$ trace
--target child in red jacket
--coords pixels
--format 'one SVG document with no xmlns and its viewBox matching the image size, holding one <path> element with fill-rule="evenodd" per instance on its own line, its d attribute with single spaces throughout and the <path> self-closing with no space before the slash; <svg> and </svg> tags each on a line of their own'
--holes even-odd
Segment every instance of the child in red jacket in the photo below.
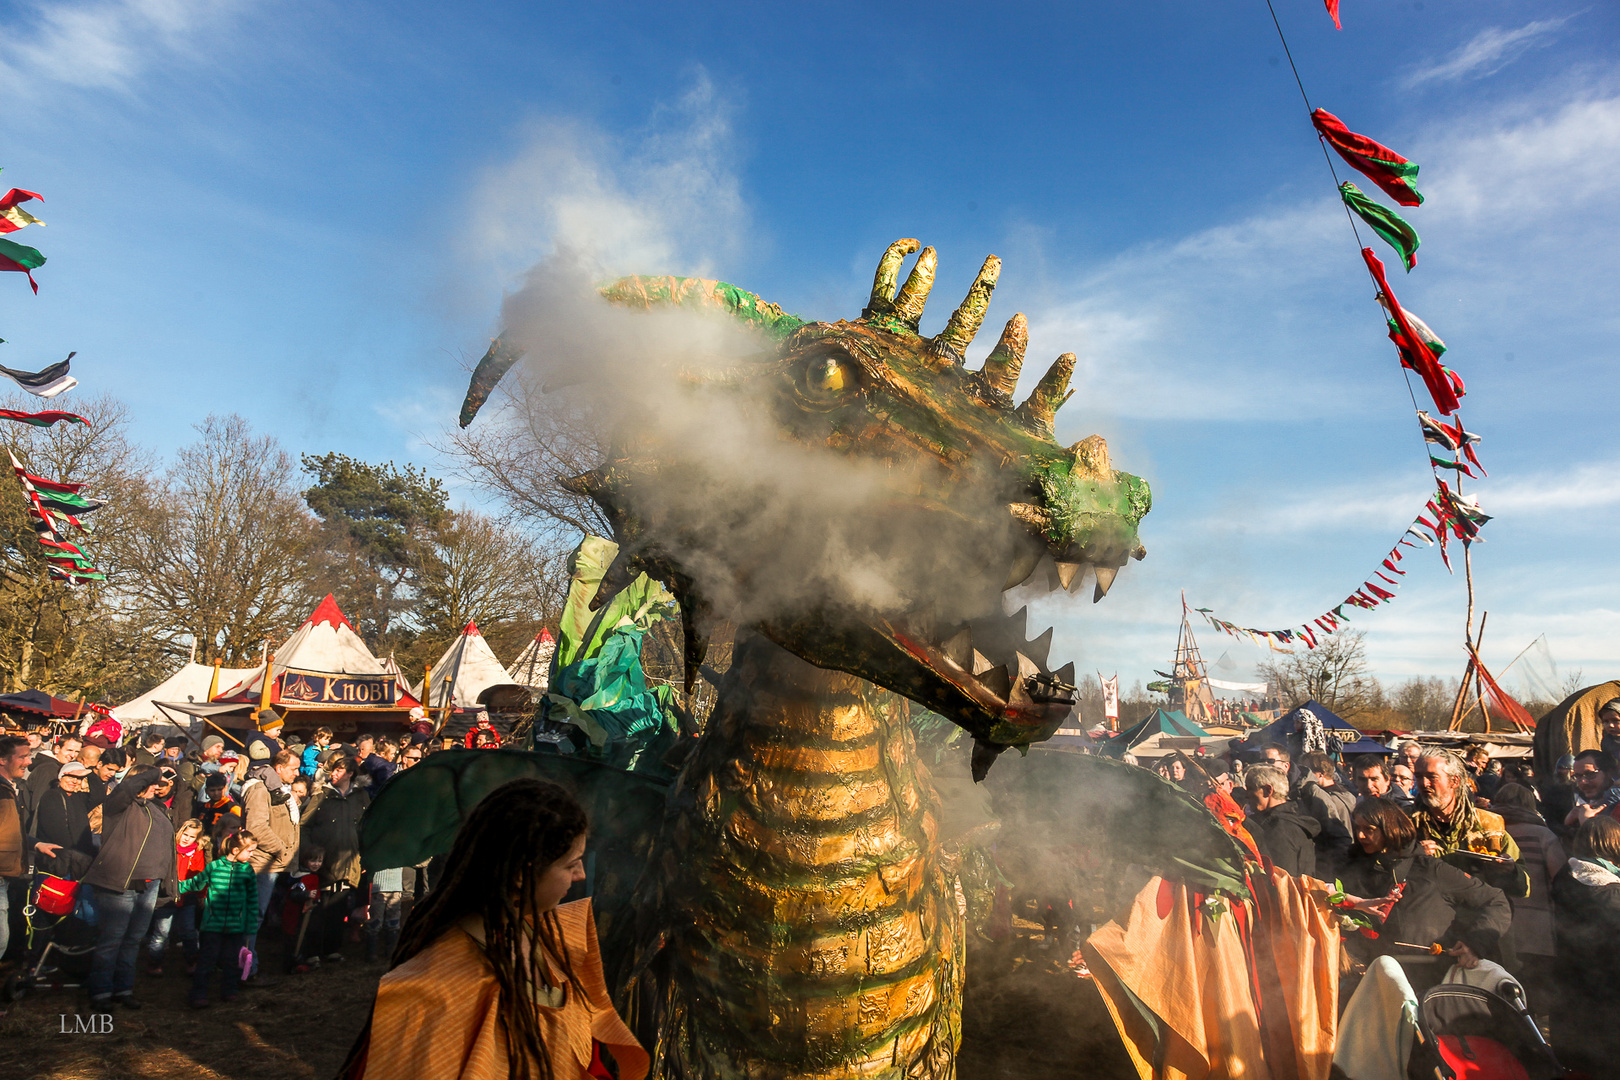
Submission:
<svg viewBox="0 0 1620 1080">
<path fill-rule="evenodd" d="M 161 975 L 164 955 L 172 932 L 181 944 L 188 974 L 194 973 L 200 949 L 197 916 L 201 900 L 200 894 L 182 895 L 177 899 L 165 898 L 156 907 L 145 943 L 148 975 Z M 179 882 L 204 869 L 207 859 L 202 841 L 203 823 L 194 817 L 183 822 L 176 834 L 176 869 Z"/>
</svg>

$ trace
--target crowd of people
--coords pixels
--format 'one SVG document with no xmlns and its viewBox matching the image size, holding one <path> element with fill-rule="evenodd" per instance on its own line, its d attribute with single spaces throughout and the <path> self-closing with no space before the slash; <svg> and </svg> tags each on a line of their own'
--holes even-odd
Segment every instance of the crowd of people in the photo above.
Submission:
<svg viewBox="0 0 1620 1080">
<path fill-rule="evenodd" d="M 1338 756 L 1267 744 L 1256 762 L 1214 760 L 1175 753 L 1156 764 L 1161 774 L 1195 794 L 1228 831 L 1283 871 L 1336 885 L 1355 907 L 1375 917 L 1377 936 L 1345 935 L 1346 948 L 1357 963 L 1340 988 L 1342 1005 L 1368 964 L 1384 955 L 1397 961 L 1417 997 L 1442 981 L 1480 987 L 1518 1001 L 1549 1024 L 1562 1064 L 1598 1076 L 1620 1073 L 1620 879 L 1620 698 L 1600 711 L 1604 744 L 1558 760 L 1551 782 L 1538 786 L 1529 758 L 1495 759 L 1486 745 L 1472 745 L 1459 753 L 1406 740 L 1389 755 Z"/>
<path fill-rule="evenodd" d="M 86 985 L 92 1008 L 138 1008 L 137 975 L 156 977 L 179 965 L 191 979 L 190 1004 L 199 1008 L 235 998 L 242 988 L 279 983 L 261 961 L 261 943 L 277 942 L 281 977 L 306 974 L 343 960 L 346 941 L 362 941 L 368 962 L 391 954 L 408 907 L 426 891 L 425 866 L 364 871 L 360 861 L 359 825 L 367 806 L 399 775 L 432 754 L 452 749 L 499 749 L 503 740 L 486 713 L 479 711 L 464 737 L 446 738 L 418 708 L 407 732 L 396 738 L 360 732 L 340 743 L 329 728 L 283 738 L 285 720 L 271 707 L 252 713 L 252 730 L 233 737 L 166 735 L 149 728 L 122 747 L 95 729 L 82 734 L 11 730 L 0 736 L 0 954 L 12 969 L 39 963 L 54 928 L 36 924 L 13 936 L 25 902 L 38 906 L 41 887 L 63 893 L 74 917 L 95 935 Z"/>
</svg>

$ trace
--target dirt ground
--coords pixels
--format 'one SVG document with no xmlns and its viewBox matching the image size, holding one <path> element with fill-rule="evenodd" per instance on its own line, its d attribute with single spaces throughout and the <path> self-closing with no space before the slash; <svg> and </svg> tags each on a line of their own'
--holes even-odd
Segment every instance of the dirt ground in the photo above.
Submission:
<svg viewBox="0 0 1620 1080">
<path fill-rule="evenodd" d="M 172 949 L 166 975 L 138 977 L 139 1010 L 113 1009 L 111 1034 L 73 1034 L 74 1013 L 90 1013 L 83 990 L 35 989 L 0 1014 L 0 1076 L 17 1080 L 326 1080 L 335 1074 L 363 1023 L 383 963 L 365 964 L 360 945 L 349 945 L 345 963 L 324 965 L 317 973 L 287 977 L 277 986 L 244 992 L 234 1003 L 193 1011 L 184 1002 L 189 985 L 178 951 Z M 1130 1080 L 1134 1074 L 1093 985 L 1064 971 L 1056 956 L 1042 950 L 1039 929 L 1025 926 L 1012 946 L 970 955 L 958 1080 Z M 267 944 L 266 955 L 279 955 L 279 944 Z"/>
</svg>

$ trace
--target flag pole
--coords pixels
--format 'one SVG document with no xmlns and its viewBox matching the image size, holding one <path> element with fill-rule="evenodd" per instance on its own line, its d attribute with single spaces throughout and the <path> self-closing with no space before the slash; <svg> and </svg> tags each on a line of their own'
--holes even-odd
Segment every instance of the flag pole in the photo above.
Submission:
<svg viewBox="0 0 1620 1080">
<path fill-rule="evenodd" d="M 259 705 L 260 709 L 268 708 L 270 703 L 271 675 L 271 658 L 268 652 L 269 639 L 265 638 L 263 643 L 262 650 L 262 655 L 264 659 L 264 671 L 262 681 Z"/>
</svg>

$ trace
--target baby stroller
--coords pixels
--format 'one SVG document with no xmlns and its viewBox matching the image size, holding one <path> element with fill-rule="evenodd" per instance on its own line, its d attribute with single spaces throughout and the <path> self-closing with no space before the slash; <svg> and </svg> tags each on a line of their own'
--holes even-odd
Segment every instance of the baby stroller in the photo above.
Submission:
<svg viewBox="0 0 1620 1080">
<path fill-rule="evenodd" d="M 1424 1080 L 1559 1080 L 1566 1075 L 1534 1021 L 1516 987 L 1512 987 L 1507 998 L 1480 988 L 1457 984 L 1441 984 L 1424 996 L 1418 1011 L 1418 1031 L 1408 1070 L 1409 1077 Z"/>
<path fill-rule="evenodd" d="M 45 873 L 35 873 L 23 913 L 27 930 L 26 959 L 21 969 L 0 987 L 0 1001 L 9 1002 L 18 1000 L 30 990 L 42 986 L 54 989 L 74 988 L 84 985 L 89 973 L 96 936 L 93 926 L 75 914 L 78 904 L 79 883 Z"/>
</svg>

